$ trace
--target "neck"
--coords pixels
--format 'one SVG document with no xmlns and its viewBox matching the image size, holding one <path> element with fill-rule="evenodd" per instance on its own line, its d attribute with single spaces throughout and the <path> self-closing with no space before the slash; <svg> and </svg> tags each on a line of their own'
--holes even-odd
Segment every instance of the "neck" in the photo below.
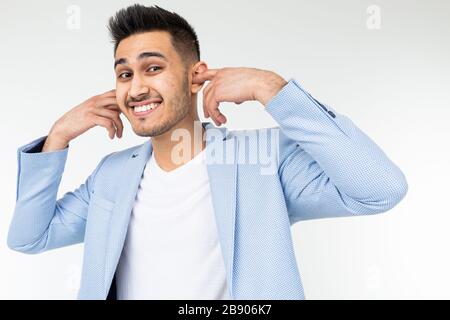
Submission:
<svg viewBox="0 0 450 320">
<path fill-rule="evenodd" d="M 155 160 L 162 169 L 166 171 L 171 171 L 181 166 L 191 160 L 205 148 L 206 144 L 203 138 L 205 131 L 198 117 L 189 113 L 187 116 L 178 123 L 170 130 L 161 135 L 152 137 L 152 144 Z"/>
</svg>

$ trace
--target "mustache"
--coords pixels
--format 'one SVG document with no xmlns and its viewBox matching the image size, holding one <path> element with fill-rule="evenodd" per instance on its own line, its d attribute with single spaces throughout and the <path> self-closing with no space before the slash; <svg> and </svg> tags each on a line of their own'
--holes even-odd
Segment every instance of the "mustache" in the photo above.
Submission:
<svg viewBox="0 0 450 320">
<path fill-rule="evenodd" d="M 163 100 L 164 99 L 160 96 L 143 96 L 145 97 L 141 97 L 138 99 L 132 98 L 127 100 L 126 103 L 126 104 L 129 108 L 130 104 L 131 103 L 136 103 L 148 100 L 156 99 L 161 100 Z"/>
</svg>

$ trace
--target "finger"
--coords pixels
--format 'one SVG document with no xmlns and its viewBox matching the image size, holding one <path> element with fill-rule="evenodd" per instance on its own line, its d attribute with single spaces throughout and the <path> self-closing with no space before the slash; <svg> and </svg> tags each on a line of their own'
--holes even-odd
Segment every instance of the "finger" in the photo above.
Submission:
<svg viewBox="0 0 450 320">
<path fill-rule="evenodd" d="M 210 82 L 207 86 L 203 92 L 203 107 L 208 117 L 211 117 L 212 120 L 214 120 L 211 113 L 209 111 L 209 102 L 211 95 L 212 90 L 213 92 L 214 86 L 214 82 Z"/>
<path fill-rule="evenodd" d="M 204 115 L 205 118 L 209 118 L 210 116 L 208 111 L 203 107 Z"/>
<path fill-rule="evenodd" d="M 115 118 L 114 117 L 114 122 L 117 130 L 116 133 L 116 134 L 118 138 L 122 138 L 123 134 L 124 126 L 121 118 L 119 112 Z"/>
<path fill-rule="evenodd" d="M 100 98 L 95 101 L 95 105 L 93 106 L 97 109 L 98 108 L 103 108 L 110 105 L 117 105 L 117 101 L 115 97 L 103 97 L 105 98 Z"/>
<path fill-rule="evenodd" d="M 116 104 L 110 104 L 112 105 L 108 105 L 103 108 L 106 108 L 110 110 L 116 111 L 122 113 L 122 111 L 118 105 Z"/>
<path fill-rule="evenodd" d="M 116 89 L 112 89 L 112 90 L 107 91 L 99 95 L 102 96 L 115 96 L 116 92 Z"/>
<path fill-rule="evenodd" d="M 219 126 L 219 123 L 216 118 L 214 112 L 211 111 L 214 107 L 214 102 L 212 98 L 213 96 L 213 91 L 214 87 L 213 82 L 211 82 L 204 91 L 204 99 L 203 101 L 205 110 L 216 125 Z"/>
<path fill-rule="evenodd" d="M 120 113 L 117 112 L 106 108 L 102 108 L 104 109 L 99 109 L 95 111 L 96 114 L 103 117 L 107 118 L 113 121 L 116 128 L 116 133 L 118 138 L 122 138 L 123 128 L 123 123 L 120 117 Z"/>
<path fill-rule="evenodd" d="M 221 112 L 220 115 L 218 117 L 222 124 L 226 124 L 227 120 L 227 119 Z"/>
<path fill-rule="evenodd" d="M 207 71 L 200 73 L 194 75 L 192 82 L 195 84 L 201 84 L 205 82 L 206 81 L 211 81 L 217 73 L 219 71 L 216 69 L 208 69 Z"/>
<path fill-rule="evenodd" d="M 207 108 L 207 97 L 206 99 L 208 92 L 212 89 L 213 85 L 213 82 L 210 82 L 205 88 L 203 91 L 203 110 L 205 118 L 209 118 L 210 116 L 210 115 Z"/>
<path fill-rule="evenodd" d="M 105 128 L 106 128 L 109 134 L 110 139 L 113 139 L 115 134 L 115 130 L 116 130 L 114 126 L 113 121 L 107 118 L 101 116 L 95 115 L 94 117 L 94 121 L 95 125 L 104 127 Z"/>
<path fill-rule="evenodd" d="M 226 118 L 221 112 L 218 107 L 219 107 L 219 103 L 217 103 L 217 107 L 214 108 L 212 112 L 213 114 L 213 118 L 219 123 L 219 127 L 221 124 L 225 124 L 227 120 Z"/>
<path fill-rule="evenodd" d="M 221 124 L 226 122 L 226 119 L 224 115 L 220 112 L 219 108 L 219 104 L 220 100 L 215 94 L 214 88 L 211 88 L 206 92 L 205 97 L 206 109 L 213 120 L 216 124 L 216 125 L 220 126 Z"/>
</svg>

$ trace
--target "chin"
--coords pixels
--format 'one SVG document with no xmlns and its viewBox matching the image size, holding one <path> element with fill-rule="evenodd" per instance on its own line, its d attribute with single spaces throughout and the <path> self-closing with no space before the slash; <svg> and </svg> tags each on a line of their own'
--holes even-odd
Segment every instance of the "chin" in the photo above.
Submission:
<svg viewBox="0 0 450 320">
<path fill-rule="evenodd" d="M 141 125 L 139 125 L 138 128 L 133 128 L 133 132 L 134 131 L 136 135 L 143 137 L 152 137 L 160 135 L 170 130 L 170 126 L 169 128 L 163 125 L 157 125 L 144 127 Z"/>
</svg>

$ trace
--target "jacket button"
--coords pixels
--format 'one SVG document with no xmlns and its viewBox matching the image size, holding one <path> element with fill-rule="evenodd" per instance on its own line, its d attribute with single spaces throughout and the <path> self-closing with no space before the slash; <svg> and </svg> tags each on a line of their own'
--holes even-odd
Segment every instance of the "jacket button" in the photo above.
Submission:
<svg viewBox="0 0 450 320">
<path fill-rule="evenodd" d="M 328 112 L 334 119 L 336 116 L 332 111 L 328 111 Z"/>
</svg>

